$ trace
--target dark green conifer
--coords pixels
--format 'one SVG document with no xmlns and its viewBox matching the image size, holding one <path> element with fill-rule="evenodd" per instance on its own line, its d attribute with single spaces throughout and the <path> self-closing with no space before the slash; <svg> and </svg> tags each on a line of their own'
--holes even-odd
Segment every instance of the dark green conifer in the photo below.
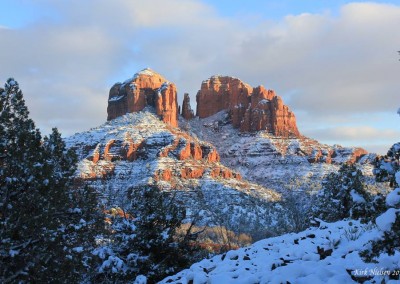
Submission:
<svg viewBox="0 0 400 284">
<path fill-rule="evenodd" d="M 9 79 L 0 95 L 0 234 L 1 238 L 0 247 L 0 282 L 5 283 L 24 282 L 49 283 L 62 282 L 75 283 L 81 281 L 86 272 L 90 258 L 89 250 L 93 248 L 94 240 L 92 234 L 84 234 L 91 228 L 90 224 L 99 219 L 85 219 L 87 211 L 95 211 L 94 203 L 84 204 L 81 199 L 87 198 L 80 191 L 72 188 L 73 174 L 76 168 L 76 156 L 71 151 L 67 150 L 59 132 L 55 128 L 50 136 L 42 139 L 39 131 L 31 119 L 18 84 L 15 80 Z"/>
<path fill-rule="evenodd" d="M 367 221 L 369 215 L 368 211 L 369 209 L 368 204 L 370 201 L 370 196 L 365 190 L 362 180 L 363 176 L 360 170 L 359 170 L 353 165 L 344 164 L 337 173 L 332 173 L 327 175 L 323 182 L 323 187 L 317 197 L 316 203 L 313 209 L 313 217 L 319 218 L 328 222 L 333 222 L 347 218 L 362 219 L 363 221 Z"/>
<path fill-rule="evenodd" d="M 399 161 L 400 153 L 400 143 L 398 142 L 391 147 L 385 157 L 377 157 L 374 173 L 378 182 L 384 182 L 388 181 L 391 187 L 396 188 L 388 194 L 385 203 L 382 197 L 375 201 L 376 204 L 377 212 L 382 214 L 374 214 L 379 215 L 376 219 L 377 226 L 383 231 L 380 238 L 371 242 L 370 247 L 361 252 L 360 254 L 366 261 L 370 262 L 383 253 L 387 253 L 389 255 L 393 255 L 400 250 L 400 237 L 399 239 L 400 231 L 400 191 L 399 187 L 400 175 Z M 392 221 L 390 228 L 381 228 L 387 226 L 379 226 L 380 222 L 387 222 Z M 390 216 L 395 217 L 391 221 Z"/>
</svg>

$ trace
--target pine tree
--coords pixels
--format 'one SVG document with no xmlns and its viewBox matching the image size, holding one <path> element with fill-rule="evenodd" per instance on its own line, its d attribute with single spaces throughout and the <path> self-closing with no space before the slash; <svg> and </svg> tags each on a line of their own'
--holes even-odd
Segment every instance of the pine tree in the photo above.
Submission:
<svg viewBox="0 0 400 284">
<path fill-rule="evenodd" d="M 396 171 L 397 173 L 400 169 L 400 165 L 399 161 L 400 157 L 400 142 L 396 143 L 388 150 L 387 155 L 383 156 L 378 156 L 375 161 L 375 167 L 373 172 L 377 182 L 389 182 L 390 186 L 393 187 L 399 186 L 398 185 L 395 178 Z"/>
<path fill-rule="evenodd" d="M 377 158 L 374 173 L 378 182 L 382 182 L 389 181 L 390 185 L 395 189 L 387 195 L 385 205 L 382 201 L 383 197 L 379 197 L 376 207 L 378 209 L 375 215 L 379 215 L 375 220 L 377 227 L 383 232 L 380 238 L 371 242 L 369 248 L 361 252 L 360 254 L 366 261 L 371 262 L 374 258 L 379 256 L 383 253 L 393 255 L 400 250 L 400 179 L 399 156 L 400 158 L 400 142 L 392 146 L 385 157 Z"/>
<path fill-rule="evenodd" d="M 177 201 L 173 195 L 168 196 L 166 192 L 161 192 L 157 187 L 152 186 L 133 191 L 132 202 L 133 215 L 138 217 L 135 223 L 137 230 L 137 234 L 135 238 L 136 243 L 141 255 L 145 257 L 144 261 L 140 261 L 140 265 L 142 266 L 141 273 L 146 274 L 151 278 L 159 281 L 169 273 L 173 273 L 175 269 L 184 267 L 188 260 L 188 248 L 185 242 L 179 243 L 175 241 L 176 231 L 182 223 L 186 216 L 184 207 L 176 204 Z"/>
<path fill-rule="evenodd" d="M 85 220 L 81 218 L 96 209 L 85 207 L 79 208 L 78 205 L 85 196 L 78 190 L 72 190 L 72 176 L 75 170 L 76 156 L 70 151 L 66 150 L 65 145 L 57 129 L 53 129 L 52 134 L 42 140 L 40 132 L 35 127 L 34 123 L 29 117 L 29 113 L 24 101 L 22 93 L 17 82 L 10 78 L 5 85 L 5 89 L 0 96 L 0 226 L 1 241 L 0 246 L 0 282 L 38 282 L 42 283 L 61 282 L 79 282 L 86 271 L 89 255 L 84 253 L 84 248 L 93 247 L 93 238 L 91 234 L 85 235 L 81 232 L 90 229 L 94 219 Z M 86 242 L 82 242 L 81 236 L 85 236 Z M 96 206 L 91 201 L 90 206 Z"/>
<path fill-rule="evenodd" d="M 41 234 L 33 227 L 38 221 L 35 215 L 37 207 L 37 199 L 32 193 L 32 188 L 39 188 L 43 186 L 40 182 L 43 176 L 41 160 L 43 160 L 42 152 L 37 150 L 41 148 L 41 137 L 32 120 L 28 118 L 29 113 L 24 101 L 23 96 L 16 81 L 9 79 L 5 85 L 5 88 L 0 97 L 0 153 L 1 157 L 0 186 L 1 190 L 0 209 L 1 224 L 0 231 L 2 238 L 0 253 L 1 265 L 1 279 L 12 280 L 14 276 L 18 279 L 20 275 L 26 275 L 34 265 L 34 260 L 25 262 L 23 252 L 27 251 L 38 244 L 40 240 L 36 234 Z"/>
<path fill-rule="evenodd" d="M 313 217 L 319 218 L 328 222 L 332 222 L 348 218 L 361 219 L 366 222 L 370 214 L 368 204 L 370 200 L 370 196 L 365 190 L 362 180 L 363 174 L 353 165 L 344 164 L 337 173 L 331 173 L 325 178 L 322 185 L 323 187 L 317 197 L 316 203 L 313 208 Z"/>
<path fill-rule="evenodd" d="M 99 274 L 94 282 L 129 282 L 141 275 L 145 275 L 150 283 L 160 280 L 170 274 L 186 267 L 190 262 L 191 258 L 196 250 L 196 247 L 189 245 L 189 240 L 193 240 L 189 230 L 183 238 L 178 239 L 176 231 L 181 225 L 185 217 L 185 208 L 175 203 L 175 198 L 153 186 L 144 186 L 129 189 L 132 193 L 130 197 L 131 205 L 129 209 L 114 208 L 109 212 L 112 216 L 112 241 L 109 246 L 103 247 L 96 250 L 96 254 L 104 260 L 99 269 Z"/>
</svg>

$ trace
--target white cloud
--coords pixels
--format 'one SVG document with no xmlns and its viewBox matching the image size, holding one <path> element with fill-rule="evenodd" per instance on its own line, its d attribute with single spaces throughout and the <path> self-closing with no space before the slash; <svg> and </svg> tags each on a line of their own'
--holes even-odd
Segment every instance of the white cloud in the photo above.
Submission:
<svg viewBox="0 0 400 284">
<path fill-rule="evenodd" d="M 309 135 L 316 138 L 322 138 L 328 140 L 335 141 L 347 141 L 354 142 L 362 140 L 367 141 L 370 143 L 374 143 L 378 142 L 382 140 L 382 138 L 395 140 L 400 137 L 400 130 L 386 129 L 377 129 L 372 127 L 366 126 L 341 126 L 337 127 L 330 127 L 308 131 Z"/>
<path fill-rule="evenodd" d="M 318 140 L 321 142 L 329 144 L 338 144 L 338 140 L 342 146 L 361 146 L 370 152 L 374 152 L 380 154 L 386 154 L 391 145 L 398 141 L 400 137 L 400 130 L 388 129 L 386 128 L 382 129 L 366 126 L 338 126 L 336 127 L 329 127 L 314 129 L 310 129 L 303 132 L 304 135 Z"/>
<path fill-rule="evenodd" d="M 105 120 L 108 91 L 114 80 L 123 80 L 139 69 L 149 66 L 177 84 L 181 99 L 184 92 L 190 92 L 193 102 L 201 81 L 216 73 L 236 76 L 253 85 L 262 84 L 268 88 L 276 89 L 295 113 L 307 123 L 306 131 L 341 120 L 349 120 L 357 113 L 368 113 L 372 116 L 378 112 L 392 112 L 393 105 L 397 105 L 399 63 L 396 52 L 400 47 L 400 38 L 396 37 L 400 23 L 400 6 L 369 3 L 354 3 L 343 6 L 337 17 L 328 13 L 292 15 L 278 21 L 264 20 L 248 24 L 249 16 L 245 18 L 229 18 L 219 16 L 216 10 L 200 1 L 192 0 L 88 1 L 60 1 L 40 0 L 39 3 L 54 11 L 55 16 L 19 29 L 0 29 L 1 46 L 0 51 L 0 79 L 4 81 L 10 76 L 14 76 L 20 83 L 35 121 L 48 132 L 53 121 L 65 135 L 84 130 L 97 125 Z M 350 139 L 352 131 L 343 136 L 316 132 L 315 136 L 335 139 L 339 143 Z M 362 133 L 366 135 L 368 127 L 374 127 L 383 138 L 394 139 L 394 134 L 366 124 L 360 124 Z M 354 142 L 362 145 L 363 141 L 354 137 Z"/>
</svg>

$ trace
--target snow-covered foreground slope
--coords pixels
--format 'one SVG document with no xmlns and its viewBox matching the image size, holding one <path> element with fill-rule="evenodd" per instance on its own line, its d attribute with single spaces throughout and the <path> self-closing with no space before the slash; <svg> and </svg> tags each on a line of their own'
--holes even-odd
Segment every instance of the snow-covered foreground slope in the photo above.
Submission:
<svg viewBox="0 0 400 284">
<path fill-rule="evenodd" d="M 396 251 L 394 255 L 381 254 L 375 263 L 366 263 L 359 257 L 359 252 L 369 247 L 369 241 L 378 238 L 382 233 L 378 228 L 372 225 L 365 225 L 353 220 L 330 223 L 321 223 L 319 228 L 311 228 L 296 234 L 288 234 L 278 237 L 266 239 L 258 242 L 249 247 L 234 250 L 194 264 L 188 269 L 165 279 L 159 283 L 192 283 L 196 284 L 209 283 L 223 284 L 228 283 L 241 283 L 245 284 L 260 283 L 313 283 L 381 283 L 384 278 L 387 283 L 399 283 L 398 280 L 389 280 L 388 274 L 392 274 L 391 278 L 398 279 L 400 264 L 400 252 Z"/>
</svg>

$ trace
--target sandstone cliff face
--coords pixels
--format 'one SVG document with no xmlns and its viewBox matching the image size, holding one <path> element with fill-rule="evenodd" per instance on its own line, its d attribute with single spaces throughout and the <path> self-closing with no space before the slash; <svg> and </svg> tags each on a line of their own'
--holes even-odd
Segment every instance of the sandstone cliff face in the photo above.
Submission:
<svg viewBox="0 0 400 284">
<path fill-rule="evenodd" d="M 181 114 L 184 119 L 189 120 L 194 118 L 194 113 L 191 107 L 190 102 L 190 98 L 189 94 L 185 93 L 182 105 L 182 112 Z"/>
<path fill-rule="evenodd" d="M 145 69 L 135 74 L 133 78 L 129 79 L 122 83 L 117 83 L 110 89 L 107 110 L 108 115 L 107 119 L 108 121 L 114 119 L 127 113 L 137 112 L 142 110 L 147 106 L 151 106 L 155 107 L 157 115 L 161 118 L 161 120 L 177 128 L 178 105 L 177 102 L 177 91 L 176 87 L 173 83 L 169 83 L 166 79 L 159 74 L 149 69 Z"/>
<path fill-rule="evenodd" d="M 239 129 L 243 132 L 253 132 L 261 130 L 266 130 L 275 136 L 286 137 L 301 137 L 298 130 L 294 113 L 283 103 L 282 99 L 271 90 L 267 90 L 262 86 L 254 88 L 236 78 L 223 76 L 214 76 L 202 83 L 201 88 L 196 97 L 197 105 L 197 111 L 196 115 L 202 118 L 208 117 L 222 110 L 228 110 L 231 116 L 231 121 L 234 127 Z"/>
<path fill-rule="evenodd" d="M 294 114 L 272 90 L 268 90 L 261 86 L 254 88 L 236 78 L 225 76 L 214 76 L 203 82 L 201 88 L 196 97 L 197 105 L 196 115 L 202 118 L 208 117 L 222 110 L 226 110 L 230 113 L 232 125 L 244 132 L 253 132 L 265 130 L 276 136 L 283 137 L 300 137 Z M 169 82 L 159 74 L 149 69 L 144 69 L 131 78 L 122 83 L 116 83 L 110 90 L 107 110 L 108 114 L 107 121 L 129 113 L 141 111 L 147 106 L 153 106 L 161 120 L 175 127 L 178 127 L 178 115 L 177 90 L 175 85 Z M 182 108 L 182 116 L 187 120 L 193 119 L 194 114 L 191 108 L 189 95 L 185 93 Z"/>
<path fill-rule="evenodd" d="M 197 111 L 196 115 L 202 118 L 208 117 L 222 110 L 228 109 L 231 110 L 235 108 L 235 106 L 245 105 L 249 105 L 249 98 L 252 92 L 252 87 L 235 78 L 226 76 L 214 76 L 209 79 L 202 82 L 201 89 L 196 96 L 197 106 Z M 233 125 L 237 126 L 237 121 L 233 121 Z"/>
</svg>

